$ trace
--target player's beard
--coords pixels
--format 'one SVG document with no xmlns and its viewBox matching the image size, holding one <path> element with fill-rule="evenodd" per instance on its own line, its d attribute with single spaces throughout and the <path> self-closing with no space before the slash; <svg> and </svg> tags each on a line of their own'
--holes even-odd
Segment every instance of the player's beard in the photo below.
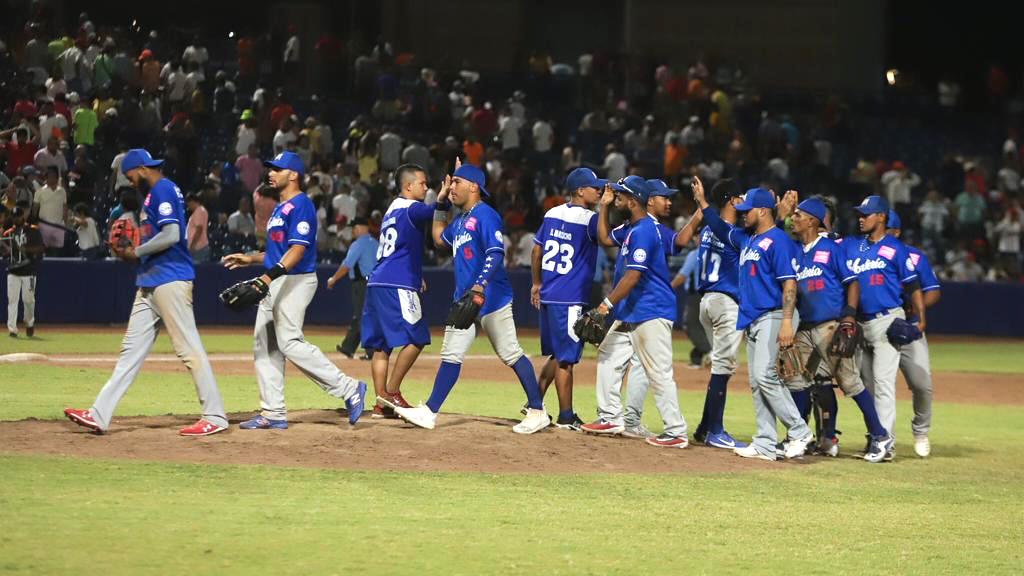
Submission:
<svg viewBox="0 0 1024 576">
<path fill-rule="evenodd" d="M 138 195 L 144 198 L 144 197 L 148 195 L 151 189 L 151 187 L 148 182 L 145 178 L 139 178 L 136 187 Z"/>
</svg>

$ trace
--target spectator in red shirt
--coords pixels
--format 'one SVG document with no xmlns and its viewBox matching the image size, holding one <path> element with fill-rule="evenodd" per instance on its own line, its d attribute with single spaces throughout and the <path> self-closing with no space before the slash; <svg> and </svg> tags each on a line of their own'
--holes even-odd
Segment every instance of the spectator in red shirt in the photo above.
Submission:
<svg viewBox="0 0 1024 576">
<path fill-rule="evenodd" d="M 14 178 L 24 166 L 33 166 L 34 158 L 39 146 L 26 127 L 18 127 L 7 131 L 0 132 L 0 138 L 9 138 L 4 147 L 7 159 L 6 172 L 9 177 Z"/>
<path fill-rule="evenodd" d="M 493 135 L 497 128 L 497 117 L 493 110 L 490 102 L 485 102 L 482 108 L 476 109 L 471 116 L 471 122 L 477 138 L 482 141 L 489 141 Z"/>
<path fill-rule="evenodd" d="M 13 112 L 20 115 L 21 118 L 35 118 L 38 114 L 38 109 L 30 97 L 27 94 L 23 94 L 16 102 L 13 108 Z"/>
<path fill-rule="evenodd" d="M 292 107 L 287 101 L 282 90 L 278 90 L 275 106 L 271 110 L 270 120 L 274 130 L 279 129 L 283 120 L 290 117 L 295 113 Z"/>
</svg>

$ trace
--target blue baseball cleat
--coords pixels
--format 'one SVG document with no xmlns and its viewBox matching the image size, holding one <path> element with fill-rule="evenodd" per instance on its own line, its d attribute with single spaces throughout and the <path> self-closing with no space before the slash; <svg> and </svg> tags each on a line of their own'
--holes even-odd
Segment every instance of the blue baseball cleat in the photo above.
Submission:
<svg viewBox="0 0 1024 576">
<path fill-rule="evenodd" d="M 256 416 L 242 423 L 238 427 L 242 429 L 287 429 L 288 425 L 287 420 L 271 420 L 261 416 Z"/>
<path fill-rule="evenodd" d="M 348 412 L 348 420 L 350 424 L 354 425 L 360 418 L 364 410 L 364 402 L 367 389 L 367 385 L 364 381 L 359 381 L 356 392 L 344 401 Z"/>
<path fill-rule="evenodd" d="M 718 433 L 708 433 L 705 441 L 705 445 L 716 448 L 729 449 L 743 448 L 747 446 L 747 443 L 735 440 L 725 431 Z"/>
</svg>

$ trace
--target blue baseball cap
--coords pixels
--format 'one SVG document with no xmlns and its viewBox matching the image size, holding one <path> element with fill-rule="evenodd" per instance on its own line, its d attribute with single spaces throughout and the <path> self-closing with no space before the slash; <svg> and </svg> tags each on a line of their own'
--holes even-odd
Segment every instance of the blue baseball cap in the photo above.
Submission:
<svg viewBox="0 0 1024 576">
<path fill-rule="evenodd" d="M 886 227 L 890 229 L 901 229 L 901 223 L 900 219 L 898 215 L 894 210 L 890 209 L 888 212 L 887 224 Z"/>
<path fill-rule="evenodd" d="M 678 192 L 678 190 L 671 188 L 661 179 L 648 179 L 647 182 L 650 188 L 650 196 L 661 196 L 666 197 L 671 196 Z"/>
<path fill-rule="evenodd" d="M 485 187 L 486 179 L 485 175 L 479 167 L 471 164 L 462 164 L 459 168 L 455 170 L 453 177 L 458 177 L 477 184 L 483 196 L 488 196 L 489 194 Z"/>
<path fill-rule="evenodd" d="M 280 153 L 271 160 L 264 161 L 263 166 L 277 170 L 289 170 L 297 173 L 300 179 L 304 176 L 304 164 L 301 158 L 293 152 L 286 151 Z"/>
<path fill-rule="evenodd" d="M 645 205 L 651 193 L 651 187 L 645 179 L 639 176 L 632 175 L 621 179 L 612 185 L 613 190 L 617 192 L 625 192 L 631 194 L 639 199 Z"/>
<path fill-rule="evenodd" d="M 735 206 L 735 210 L 739 212 L 745 212 L 755 208 L 766 208 L 773 209 L 775 206 L 775 198 L 771 191 L 767 189 L 758 187 L 750 189 L 745 194 L 741 203 Z"/>
<path fill-rule="evenodd" d="M 131 170 L 142 166 L 149 167 L 154 167 L 162 165 L 164 161 L 161 159 L 154 159 L 147 150 L 139 148 L 128 150 L 123 158 L 120 167 L 121 172 L 124 174 Z"/>
<path fill-rule="evenodd" d="M 889 205 L 885 199 L 876 195 L 871 195 L 864 199 L 860 205 L 854 208 L 856 211 L 865 216 L 878 213 L 888 213 L 889 209 Z"/>
<path fill-rule="evenodd" d="M 798 204 L 797 209 L 816 218 L 821 222 L 824 223 L 826 212 L 826 208 L 823 202 L 816 198 L 808 198 Z"/>
<path fill-rule="evenodd" d="M 591 168 L 579 167 L 570 172 L 566 179 L 565 185 L 567 190 L 571 192 L 580 188 L 591 187 L 601 189 L 609 182 L 603 179 L 598 178 Z"/>
</svg>

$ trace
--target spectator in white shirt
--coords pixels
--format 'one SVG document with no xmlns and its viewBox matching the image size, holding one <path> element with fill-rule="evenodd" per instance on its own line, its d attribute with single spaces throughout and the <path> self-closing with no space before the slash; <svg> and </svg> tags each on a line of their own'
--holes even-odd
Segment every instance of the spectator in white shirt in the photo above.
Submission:
<svg viewBox="0 0 1024 576">
<path fill-rule="evenodd" d="M 231 234 L 243 236 L 247 237 L 255 234 L 255 222 L 252 214 L 251 201 L 248 196 L 243 196 L 239 201 L 238 209 L 230 215 L 227 222 L 228 232 Z"/>
<path fill-rule="evenodd" d="M 517 159 L 519 156 L 520 142 L 520 130 L 523 125 L 523 121 L 511 112 L 511 109 L 506 109 L 499 119 L 498 124 L 498 128 L 503 154 L 506 159 Z"/>
<path fill-rule="evenodd" d="M 1021 182 L 1021 176 L 1012 163 L 1008 160 L 1001 169 L 997 172 L 998 184 L 999 189 L 1004 192 L 1016 193 L 1020 190 Z"/>
<path fill-rule="evenodd" d="M 614 143 L 606 145 L 606 156 L 602 166 L 609 181 L 616 182 L 625 177 L 628 169 L 628 162 L 624 154 L 618 151 Z"/>
<path fill-rule="evenodd" d="M 61 140 L 67 138 L 68 120 L 63 116 L 55 112 L 53 102 L 48 100 L 43 104 L 39 119 L 39 137 L 41 146 L 46 146 L 49 141 L 54 139 Z"/>
<path fill-rule="evenodd" d="M 293 120 L 289 117 L 282 120 L 281 125 L 275 134 L 273 140 L 273 146 L 274 154 L 276 155 L 289 149 L 291 145 L 298 141 L 293 129 Z"/>
<path fill-rule="evenodd" d="M 900 215 L 901 219 L 908 219 L 910 215 L 911 190 L 922 182 L 920 177 L 908 169 L 903 162 L 897 161 L 892 164 L 892 169 L 882 175 L 881 182 L 890 206 Z"/>
<path fill-rule="evenodd" d="M 379 166 L 379 170 L 390 172 L 398 168 L 401 161 L 402 147 L 402 138 L 389 127 L 381 136 L 378 142 Z"/>
<path fill-rule="evenodd" d="M 39 225 L 46 248 L 58 249 L 64 247 L 64 225 L 67 219 L 67 194 L 64 188 L 60 186 L 60 182 L 57 169 L 51 166 L 46 173 L 46 184 L 35 193 L 34 200 L 34 210 L 39 220 Z"/>
<path fill-rule="evenodd" d="M 51 138 L 44 148 L 37 151 L 33 159 L 33 164 L 40 174 L 46 175 L 48 169 L 55 168 L 58 172 L 58 176 L 62 177 L 67 173 L 68 167 L 66 159 L 64 155 L 59 148 L 59 139 Z"/>
<path fill-rule="evenodd" d="M 1005 215 L 995 226 L 993 230 L 1001 264 L 1012 279 L 1019 278 L 1021 269 L 1021 237 L 1022 227 L 1020 215 L 1020 209 L 1014 201 L 1007 210 Z"/>
<path fill-rule="evenodd" d="M 200 37 L 197 35 L 189 46 L 183 51 L 182 61 L 186 63 L 195 63 L 204 68 L 209 59 L 208 51 L 206 47 L 202 45 Z"/>
<path fill-rule="evenodd" d="M 78 245 L 84 258 L 91 259 L 96 256 L 101 246 L 98 232 L 96 222 L 90 215 L 88 206 L 84 203 L 80 203 L 75 206 L 72 224 L 78 235 Z"/>
<path fill-rule="evenodd" d="M 918 209 L 919 213 L 923 239 L 926 243 L 930 243 L 938 255 L 944 252 L 944 239 L 943 235 L 950 212 L 947 199 L 943 198 L 937 190 L 933 189 L 928 192 L 925 200 Z"/>
</svg>

